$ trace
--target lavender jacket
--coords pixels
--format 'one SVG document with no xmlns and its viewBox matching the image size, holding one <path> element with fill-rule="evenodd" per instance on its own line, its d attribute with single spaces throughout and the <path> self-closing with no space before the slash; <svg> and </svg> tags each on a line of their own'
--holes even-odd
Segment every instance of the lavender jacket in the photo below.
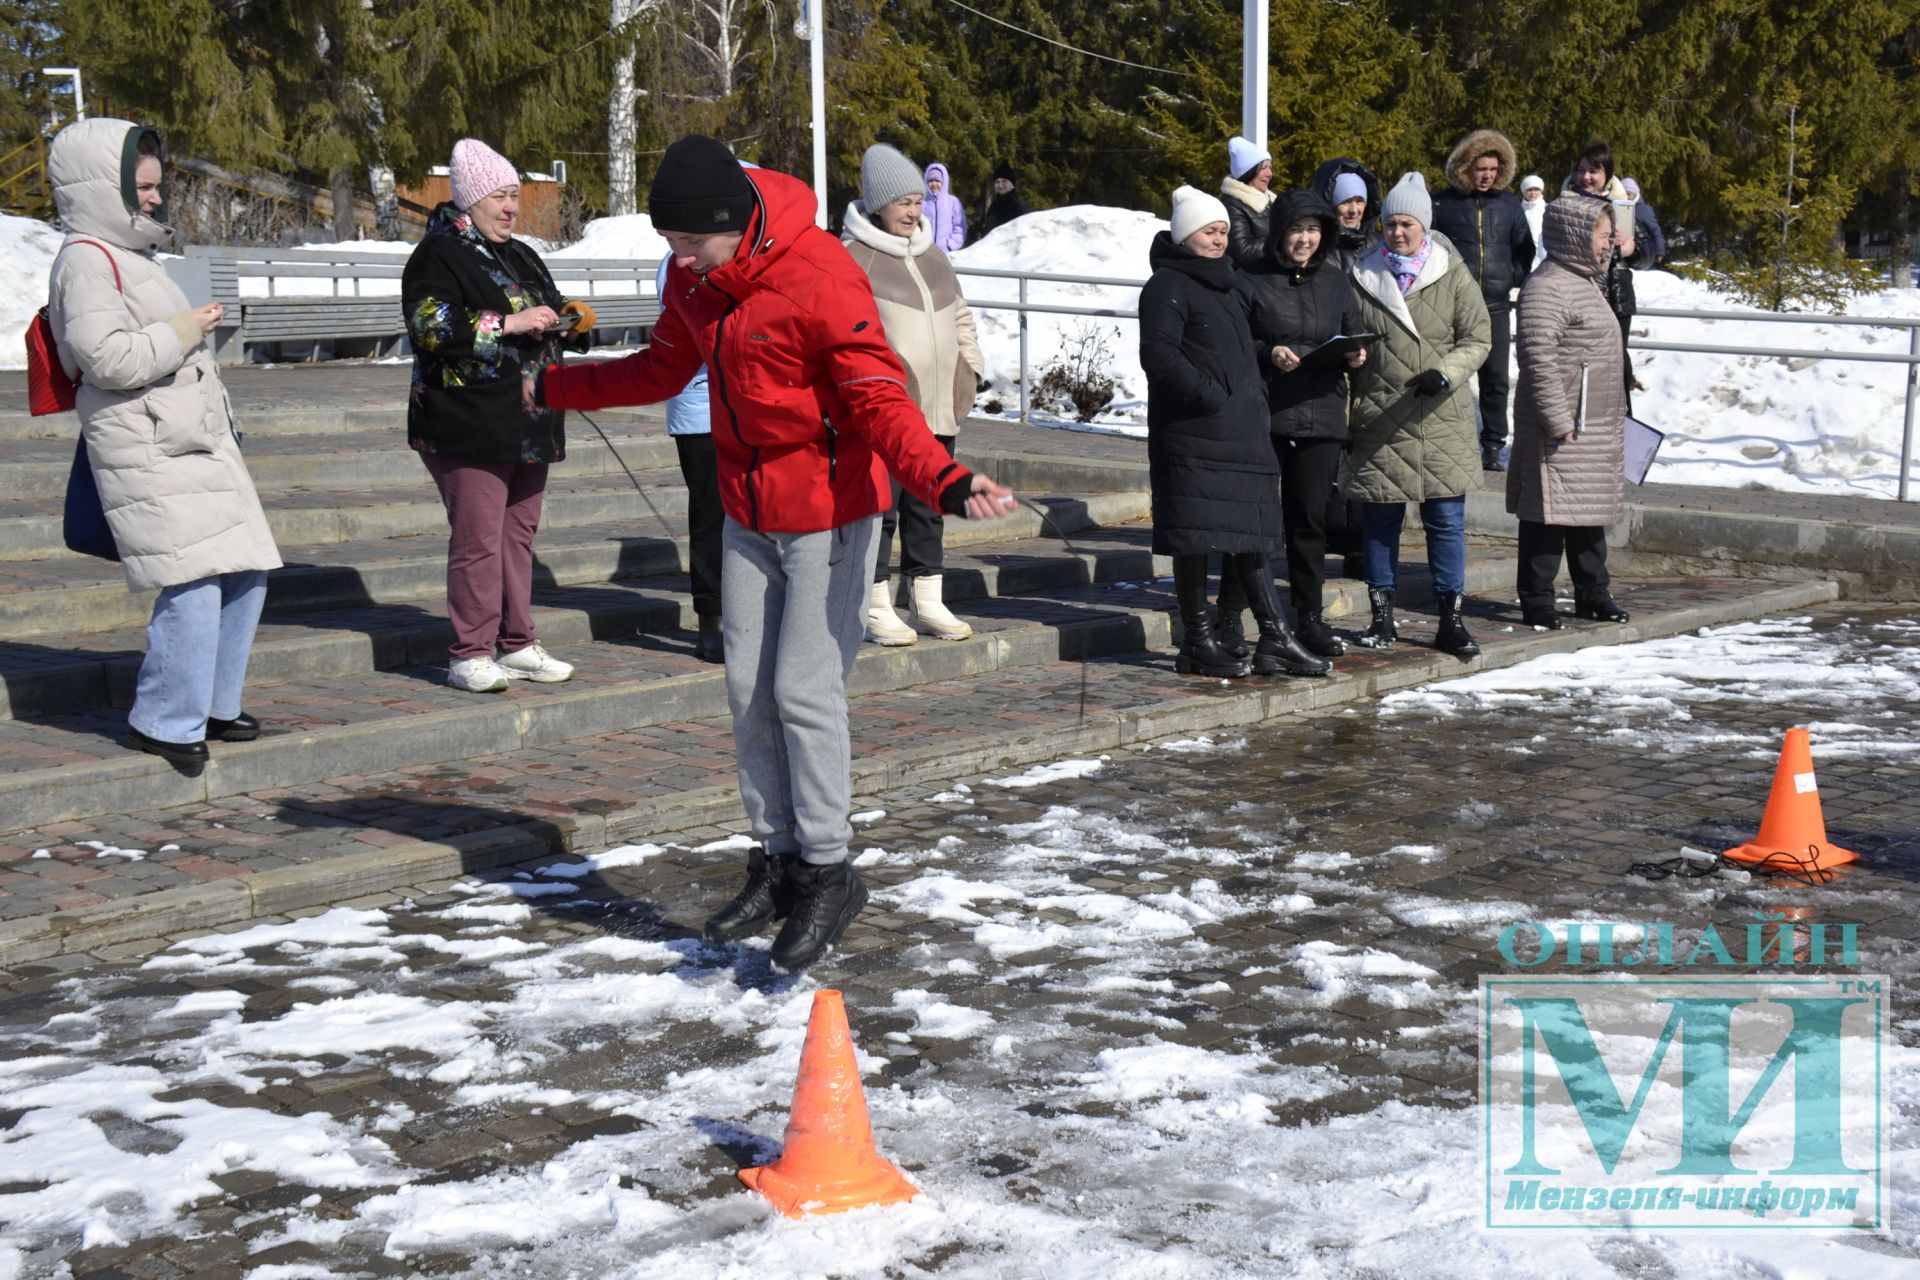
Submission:
<svg viewBox="0 0 1920 1280">
<path fill-rule="evenodd" d="M 925 202 L 924 213 L 932 228 L 934 246 L 949 254 L 965 246 L 967 234 L 967 220 L 962 203 L 954 193 L 952 180 L 946 167 L 938 162 L 926 167 L 924 178 L 930 182 L 937 178 L 942 184 L 943 190 L 937 194 L 930 194 Z"/>
</svg>

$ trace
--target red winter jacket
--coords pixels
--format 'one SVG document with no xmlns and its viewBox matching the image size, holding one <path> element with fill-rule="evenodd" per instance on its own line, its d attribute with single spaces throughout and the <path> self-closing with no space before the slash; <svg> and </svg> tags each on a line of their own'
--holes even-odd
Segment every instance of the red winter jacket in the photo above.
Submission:
<svg viewBox="0 0 1920 1280">
<path fill-rule="evenodd" d="M 906 388 L 904 369 L 888 345 L 866 276 L 839 241 L 812 223 L 816 202 L 810 188 L 792 177 L 758 168 L 745 172 L 758 197 L 738 256 L 702 277 L 674 265 L 667 276 L 662 311 L 649 348 L 618 361 L 547 368 L 541 385 L 544 402 L 553 409 L 587 409 L 658 402 L 680 392 L 703 363 L 708 367 L 713 434 L 723 507 L 734 520 L 758 532 L 820 532 L 881 513 L 890 505 L 889 468 L 907 489 L 939 510 L 943 492 L 961 482 L 962 502 L 972 476 L 941 449 Z"/>
</svg>

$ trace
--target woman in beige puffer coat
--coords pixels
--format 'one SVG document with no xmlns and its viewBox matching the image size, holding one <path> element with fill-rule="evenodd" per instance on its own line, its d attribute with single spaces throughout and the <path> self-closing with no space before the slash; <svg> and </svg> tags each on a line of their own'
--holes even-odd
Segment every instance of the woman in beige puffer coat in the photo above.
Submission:
<svg viewBox="0 0 1920 1280">
<path fill-rule="evenodd" d="M 862 157 L 862 198 L 847 207 L 843 243 L 867 275 L 888 343 L 906 370 L 908 393 L 920 408 L 940 445 L 952 455 L 959 425 L 971 410 L 978 378 L 984 368 L 974 320 L 949 259 L 933 242 L 932 228 L 923 213 L 926 190 L 921 170 L 896 148 L 876 143 Z M 951 613 L 943 599 L 943 518 L 895 482 L 893 506 L 882 519 L 864 638 L 887 647 L 913 644 L 920 633 L 947 640 L 964 640 L 972 634 L 971 626 Z M 895 610 L 889 572 L 896 526 L 899 534 L 901 571 L 909 586 L 909 616 L 904 625 Z"/>
<path fill-rule="evenodd" d="M 1559 630 L 1553 585 L 1564 551 L 1575 586 L 1576 616 L 1621 623 L 1629 617 L 1611 598 L 1606 563 L 1606 529 L 1624 515 L 1624 344 L 1600 283 L 1614 250 L 1613 206 L 1603 199 L 1569 191 L 1548 206 L 1542 222 L 1548 262 L 1529 277 L 1521 292 L 1517 338 L 1519 373 L 1514 442 L 1506 483 L 1506 508 L 1519 518 L 1517 588 L 1526 625 Z"/>
<path fill-rule="evenodd" d="M 176 245 L 177 234 L 166 222 L 164 168 L 159 134 L 125 120 L 95 119 L 70 124 L 53 140 L 47 163 L 66 240 L 51 269 L 49 313 L 62 366 L 77 381 L 76 408 L 97 488 L 132 591 L 158 590 L 129 722 L 128 745 L 166 759 L 189 776 L 205 766 L 208 738 L 239 742 L 259 736 L 259 724 L 241 710 L 240 696 L 269 571 L 282 563 L 241 454 L 229 403 L 206 340 L 224 313 L 217 302 L 194 308 L 153 256 Z"/>
</svg>

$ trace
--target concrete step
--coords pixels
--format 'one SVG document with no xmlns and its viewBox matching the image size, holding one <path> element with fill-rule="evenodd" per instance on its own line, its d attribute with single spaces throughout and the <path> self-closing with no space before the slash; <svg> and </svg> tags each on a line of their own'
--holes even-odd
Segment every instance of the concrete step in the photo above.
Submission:
<svg viewBox="0 0 1920 1280">
<path fill-rule="evenodd" d="M 446 512 L 430 479 L 422 468 L 415 489 L 301 489 L 263 495 L 263 506 L 276 542 L 285 548 L 446 533 Z M 677 525 L 683 520 L 688 498 L 679 472 L 677 468 L 648 470 L 592 476 L 560 476 L 550 480 L 541 518 L 543 530 L 618 522 L 653 526 L 663 516 Z M 62 495 L 54 494 L 28 498 L 0 499 L 0 561 L 57 560 L 84 566 L 89 559 L 66 550 L 62 538 Z"/>
<path fill-rule="evenodd" d="M 435 599 L 445 590 L 445 534 L 438 532 L 411 537 L 281 548 L 286 566 L 270 575 L 268 609 L 274 613 L 344 608 Z M 49 561 L 0 563 L 0 635 L 12 638 L 79 635 L 144 627 L 151 608 L 151 595 L 126 591 L 118 566 L 102 561 Z M 668 518 L 543 530 L 534 543 L 537 586 L 573 586 L 687 571 L 686 542 Z M 990 524 L 949 520 L 945 542 L 956 549 L 1020 537 L 1056 536 L 1145 518 L 1150 504 L 1144 493 L 1034 498 L 1046 517 L 1025 508 Z"/>
<path fill-rule="evenodd" d="M 247 431 L 243 447 L 249 471 L 267 506 L 277 492 L 303 488 L 332 489 L 350 487 L 358 489 L 417 488 L 426 477 L 424 466 L 408 447 L 403 429 L 266 439 L 260 431 Z M 676 467 L 676 453 L 670 437 L 663 432 L 602 421 L 614 446 L 611 450 L 596 434 L 574 423 L 568 430 L 566 458 L 551 469 L 554 476 L 622 475 L 621 461 L 636 471 Z M 26 441 L 7 448 L 8 465 L 0 471 L 0 499 L 65 493 L 74 450 L 71 438 L 60 441 Z"/>
<path fill-rule="evenodd" d="M 405 383 L 395 388 L 389 404 L 359 408 L 294 407 L 267 409 L 249 407 L 236 399 L 236 417 L 245 433 L 278 439 L 298 435 L 324 436 L 360 432 L 405 433 L 407 419 Z M 39 440 L 65 440 L 71 443 L 79 434 L 78 416 L 72 412 L 37 417 L 21 412 L 0 412 L 0 443 Z M 591 415 L 605 427 L 617 422 L 663 422 L 665 413 L 656 407 L 598 410 Z"/>
<path fill-rule="evenodd" d="M 163 795 L 136 769 L 117 793 L 118 807 L 75 820 L 35 819 L 0 837 L 0 966 L 184 930 L 315 908 L 377 892 L 538 858 L 543 862 L 740 819 L 729 729 L 724 713 L 608 726 L 598 715 L 566 715 L 564 686 L 513 697 L 523 727 L 459 730 L 474 752 L 439 763 L 383 764 L 377 741 L 341 762 L 343 772 L 314 783 L 281 785 L 260 778 L 286 745 L 275 740 L 218 749 L 219 795 Z M 1476 607 L 1475 628 L 1485 654 L 1466 665 L 1431 649 L 1432 618 L 1409 613 L 1399 647 L 1342 658 L 1332 679 L 1212 681 L 1176 676 L 1168 654 L 1164 594 L 1149 613 L 1086 607 L 1080 615 L 999 628 L 971 642 L 862 653 L 851 710 L 856 809 L 871 795 L 913 785 L 942 789 L 1043 761 L 1115 751 L 1156 739 L 1226 730 L 1288 715 L 1333 710 L 1400 688 L 1579 648 L 1661 637 L 1743 619 L 1801 611 L 1834 599 L 1833 584 L 1618 579 L 1615 590 L 1635 615 L 1625 626 L 1577 623 L 1551 634 L 1520 627 L 1511 606 Z M 590 886 L 593 872 L 582 866 L 527 884 L 527 896 Z M 650 696 L 674 698 L 683 714 L 714 705 L 682 682 L 663 681 Z M 1100 631 L 1125 624 L 1140 628 L 1127 646 L 1103 653 Z M 1030 643 L 1042 652 L 1023 664 L 996 660 L 1000 653 Z M 141 852 L 139 860 L 97 854 L 83 839 Z M 737 866 L 715 861 L 716 886 Z M 315 753 L 337 749 L 310 731 Z"/>
<path fill-rule="evenodd" d="M 575 644 L 549 643 L 550 650 L 579 669 L 574 681 L 560 687 L 517 684 L 503 695 L 468 695 L 444 686 L 444 652 L 423 663 L 252 688 L 247 707 L 270 728 L 258 743 L 223 745 L 201 779 L 183 779 L 162 762 L 124 749 L 124 714 L 109 707 L 0 722 L 0 815 L 21 826 L 109 811 L 131 793 L 159 797 L 146 803 L 176 803 L 271 787 L 304 785 L 336 776 L 451 761 L 575 736 L 724 714 L 723 671 L 694 661 L 686 632 L 664 628 Z M 1014 545 L 985 558 L 968 573 L 978 594 L 955 601 L 956 611 L 975 625 L 977 638 L 957 644 L 926 640 L 897 650 L 865 645 L 851 680 L 856 692 L 890 688 L 1083 655 L 1116 654 L 1172 643 L 1170 582 L 1128 578 L 1089 582 L 1102 564 L 1081 554 L 1033 555 Z M 1150 570 L 1151 558 L 1137 545 L 1107 561 L 1106 568 Z M 292 640 L 275 660 L 292 665 L 314 660 L 314 649 Z M 984 594 L 988 583 L 1009 589 L 1040 587 L 1047 595 Z M 683 597 L 655 605 L 664 624 L 670 608 L 687 618 Z M 1481 574 L 1511 578 L 1512 563 L 1487 562 Z M 102 681 L 123 687 L 128 659 Z"/>
</svg>

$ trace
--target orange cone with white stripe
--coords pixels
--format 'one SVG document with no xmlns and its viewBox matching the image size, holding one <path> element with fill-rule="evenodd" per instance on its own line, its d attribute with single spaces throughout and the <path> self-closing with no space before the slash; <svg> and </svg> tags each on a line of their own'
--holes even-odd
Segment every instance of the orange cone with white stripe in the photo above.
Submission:
<svg viewBox="0 0 1920 1280">
<path fill-rule="evenodd" d="M 875 1149 L 869 1115 L 840 991 L 822 990 L 815 993 L 782 1155 L 768 1166 L 740 1170 L 738 1176 L 789 1218 L 911 1200 L 918 1190 Z"/>
<path fill-rule="evenodd" d="M 1726 858 L 1745 863 L 1766 865 L 1783 870 L 1826 870 L 1859 860 L 1857 853 L 1828 842 L 1811 755 L 1809 733 L 1804 727 L 1788 730 L 1759 832 L 1754 840 L 1725 851 Z"/>
</svg>

